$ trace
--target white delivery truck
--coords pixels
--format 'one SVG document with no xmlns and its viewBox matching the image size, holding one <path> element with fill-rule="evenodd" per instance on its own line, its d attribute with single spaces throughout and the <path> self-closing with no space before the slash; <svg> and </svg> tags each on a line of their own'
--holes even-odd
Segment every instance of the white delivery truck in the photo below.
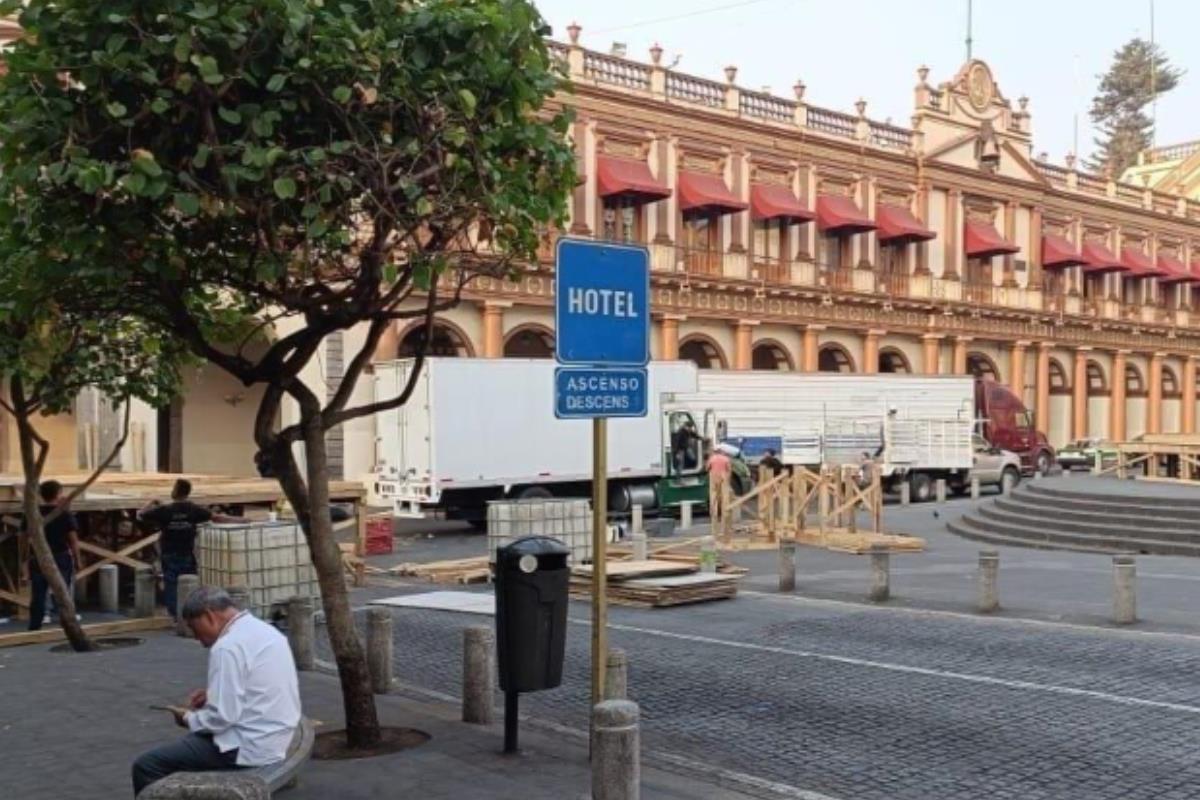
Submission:
<svg viewBox="0 0 1200 800">
<path fill-rule="evenodd" d="M 508 498 L 589 497 L 592 466 L 592 427 L 588 420 L 560 420 L 554 416 L 554 360 L 428 358 L 409 401 L 401 408 L 376 415 L 376 463 L 371 486 L 372 501 L 392 506 L 398 516 L 416 516 L 433 509 L 474 522 L 483 521 L 487 501 Z M 684 500 L 707 504 L 707 488 L 702 441 L 679 433 L 697 425 L 686 410 L 671 410 L 669 397 L 697 391 L 697 368 L 690 362 L 653 362 L 648 367 L 648 412 L 645 418 L 614 418 L 607 423 L 610 509 L 625 512 L 638 503 L 647 511 L 674 507 Z M 375 364 L 375 398 L 381 400 L 399 395 L 415 364 L 410 359 Z"/>
<path fill-rule="evenodd" d="M 740 447 L 746 459 L 753 461 L 771 448 L 784 463 L 814 467 L 824 464 L 859 464 L 866 452 L 877 462 L 889 490 L 908 480 L 914 500 L 929 499 L 935 479 L 944 478 L 953 485 L 964 484 L 973 463 L 974 383 L 972 377 L 803 373 L 775 371 L 737 372 L 702 371 L 696 394 L 675 396 L 676 403 L 700 422 L 705 436 L 716 442 L 729 442 Z"/>
</svg>

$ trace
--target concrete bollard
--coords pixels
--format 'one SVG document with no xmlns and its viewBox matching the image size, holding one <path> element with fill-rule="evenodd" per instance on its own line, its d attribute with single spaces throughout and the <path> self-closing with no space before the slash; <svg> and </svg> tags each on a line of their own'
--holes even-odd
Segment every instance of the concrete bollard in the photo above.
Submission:
<svg viewBox="0 0 1200 800">
<path fill-rule="evenodd" d="M 907 506 L 911 504 L 911 484 L 905 480 L 900 486 L 900 500 L 902 506 Z"/>
<path fill-rule="evenodd" d="M 1102 453 L 1098 447 L 1094 453 L 1093 466 L 1092 471 L 1094 475 L 1100 475 L 1103 470 L 1103 460 Z"/>
<path fill-rule="evenodd" d="M 607 655 L 605 667 L 604 700 L 628 700 L 628 661 L 626 652 L 619 648 L 610 648 Z"/>
<path fill-rule="evenodd" d="M 592 800 L 640 800 L 640 751 L 639 710 L 637 704 L 627 700 L 606 700 L 593 707 Z"/>
<path fill-rule="evenodd" d="M 640 534 L 644 534 L 644 513 L 643 506 L 639 504 L 635 504 L 632 508 L 631 517 L 631 532 L 632 536 L 636 536 Z"/>
<path fill-rule="evenodd" d="M 701 573 L 710 574 L 715 574 L 717 570 L 718 555 L 714 536 L 706 536 L 701 538 L 699 554 L 699 565 Z"/>
<path fill-rule="evenodd" d="M 688 531 L 693 525 L 693 509 L 694 501 L 683 501 L 680 506 L 681 508 L 681 528 Z"/>
<path fill-rule="evenodd" d="M 142 567 L 135 570 L 134 599 L 134 616 L 138 618 L 148 618 L 154 616 L 156 604 L 156 596 L 157 582 L 153 572 L 150 568 Z"/>
<path fill-rule="evenodd" d="M 978 610 L 983 613 L 990 613 L 999 609 L 998 579 L 999 555 L 996 550 L 984 550 L 979 552 L 979 587 Z"/>
<path fill-rule="evenodd" d="M 1133 624 L 1136 620 L 1136 564 L 1134 555 L 1119 555 L 1113 557 L 1113 622 L 1117 624 Z"/>
<path fill-rule="evenodd" d="M 635 533 L 632 538 L 633 559 L 636 561 L 643 561 L 648 559 L 648 542 L 645 533 Z"/>
<path fill-rule="evenodd" d="M 100 566 L 98 571 L 99 581 L 99 600 L 101 611 L 108 613 L 115 613 L 119 610 L 118 577 L 118 566 L 111 564 Z"/>
<path fill-rule="evenodd" d="M 874 602 L 882 602 L 888 600 L 890 596 L 890 552 L 885 545 L 873 544 L 870 551 L 870 563 L 871 583 L 869 595 L 869 599 Z"/>
<path fill-rule="evenodd" d="M 981 492 L 980 480 L 976 475 L 970 478 L 970 495 L 971 499 L 976 500 L 980 498 Z"/>
<path fill-rule="evenodd" d="M 935 486 L 936 486 L 936 502 L 941 503 L 945 503 L 947 498 L 947 485 L 945 479 L 937 479 Z"/>
<path fill-rule="evenodd" d="M 393 647 L 392 640 L 392 616 L 389 610 L 381 608 L 368 608 L 367 613 L 367 656 L 373 691 L 377 694 L 386 694 L 390 691 L 392 679 Z"/>
<path fill-rule="evenodd" d="M 1064 468 L 1061 472 L 1061 476 L 1065 479 L 1071 478 L 1072 474 L 1072 470 L 1068 468 Z"/>
<path fill-rule="evenodd" d="M 181 636 L 192 638 L 192 634 L 190 629 L 182 619 L 182 609 L 188 597 L 200 587 L 200 580 L 198 575 L 190 574 L 183 574 L 178 577 L 177 588 L 177 607 L 175 611 L 177 621 L 177 633 Z"/>
<path fill-rule="evenodd" d="M 315 625 L 314 604 L 310 597 L 294 596 L 288 602 L 287 632 L 289 644 L 297 669 L 303 671 L 312 671 L 315 667 Z"/>
<path fill-rule="evenodd" d="M 252 612 L 251 603 L 251 594 L 249 588 L 245 586 L 231 586 L 225 589 L 233 601 L 235 606 L 240 610 L 248 610 Z"/>
<path fill-rule="evenodd" d="M 780 592 L 794 592 L 796 583 L 796 543 L 794 539 L 786 538 L 779 541 L 778 566 L 779 571 L 778 584 Z"/>
<path fill-rule="evenodd" d="M 463 722 L 475 724 L 490 725 L 494 720 L 496 660 L 496 643 L 494 631 L 486 626 L 472 626 L 464 629 L 464 651 L 462 717 Z"/>
</svg>

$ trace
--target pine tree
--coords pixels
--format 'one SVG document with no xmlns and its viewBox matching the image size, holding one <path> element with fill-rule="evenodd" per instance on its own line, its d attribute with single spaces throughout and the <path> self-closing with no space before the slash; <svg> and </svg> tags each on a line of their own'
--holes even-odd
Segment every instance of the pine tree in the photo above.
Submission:
<svg viewBox="0 0 1200 800">
<path fill-rule="evenodd" d="M 1153 122 L 1145 111 L 1157 95 L 1165 94 L 1177 85 L 1183 71 L 1173 66 L 1158 46 L 1139 38 L 1134 38 L 1115 53 L 1113 63 L 1106 74 L 1100 77 L 1099 91 L 1093 100 L 1090 116 L 1101 133 L 1095 140 L 1097 150 L 1087 164 L 1089 168 L 1098 172 L 1108 172 L 1117 180 L 1128 167 L 1136 163 L 1138 153 L 1151 145 Z"/>
</svg>

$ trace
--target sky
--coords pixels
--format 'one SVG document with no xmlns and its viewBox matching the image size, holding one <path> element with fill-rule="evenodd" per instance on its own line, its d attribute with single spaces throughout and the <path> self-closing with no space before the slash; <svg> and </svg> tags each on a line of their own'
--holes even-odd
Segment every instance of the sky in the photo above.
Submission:
<svg viewBox="0 0 1200 800">
<path fill-rule="evenodd" d="M 582 26 L 581 44 L 606 53 L 614 42 L 625 43 L 629 58 L 649 62 L 648 48 L 659 42 L 666 64 L 681 56 L 677 70 L 721 81 L 725 65 L 738 66 L 738 85 L 790 97 L 797 78 L 807 85 L 806 101 L 850 113 L 859 97 L 868 100 L 867 116 L 909 126 L 917 66 L 929 65 L 931 85 L 950 80 L 966 60 L 967 0 L 534 0 L 559 40 L 567 41 L 566 27 L 573 21 Z M 1030 97 L 1035 155 L 1046 152 L 1055 164 L 1075 149 L 1075 118 L 1078 122 L 1078 151 L 1087 157 L 1094 149 L 1094 134 L 1087 112 L 1100 78 L 1119 47 L 1133 37 L 1150 38 L 1153 1 L 1154 38 L 1174 65 L 1186 71 L 1178 86 L 1158 100 L 1156 143 L 1162 145 L 1200 139 L 1200 3 L 1196 0 L 974 0 L 972 19 L 973 56 L 988 63 L 1004 96 L 1014 103 L 1023 94 Z"/>
</svg>

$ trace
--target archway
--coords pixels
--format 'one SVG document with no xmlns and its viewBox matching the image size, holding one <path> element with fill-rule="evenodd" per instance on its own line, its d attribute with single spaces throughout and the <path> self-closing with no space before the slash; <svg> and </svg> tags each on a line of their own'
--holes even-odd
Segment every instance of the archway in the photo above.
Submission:
<svg viewBox="0 0 1200 800">
<path fill-rule="evenodd" d="M 1146 384 L 1143 376 L 1138 367 L 1132 364 L 1127 364 L 1125 372 L 1126 395 L 1129 397 L 1141 397 L 1147 394 Z"/>
<path fill-rule="evenodd" d="M 789 371 L 793 369 L 793 363 L 785 348 L 774 340 L 764 340 L 755 344 L 752 353 L 752 369 L 756 370 L 779 371 Z"/>
<path fill-rule="evenodd" d="M 1181 386 L 1177 375 L 1171 367 L 1167 366 L 1163 366 L 1162 371 L 1161 392 L 1163 398 L 1177 398 L 1181 396 Z"/>
<path fill-rule="evenodd" d="M 425 351 L 426 356 L 447 357 L 470 357 L 474 355 L 468 338 L 458 326 L 443 320 L 434 321 L 432 334 L 429 344 Z M 397 354 L 397 358 L 411 358 L 417 355 L 425 335 L 425 324 L 419 323 L 413 325 L 401 338 Z"/>
<path fill-rule="evenodd" d="M 1049 359 L 1049 388 L 1051 394 L 1070 394 L 1071 390 L 1070 381 L 1066 370 L 1061 362 L 1054 358 Z"/>
<path fill-rule="evenodd" d="M 1097 362 L 1093 360 L 1088 360 L 1086 365 L 1087 387 L 1088 396 L 1101 396 L 1109 394 L 1108 382 L 1102 366 Z"/>
<path fill-rule="evenodd" d="M 912 373 L 911 365 L 909 361 L 902 351 L 896 348 L 889 347 L 882 349 L 879 353 L 877 369 L 879 373 L 891 374 L 893 373 L 908 374 Z"/>
<path fill-rule="evenodd" d="M 996 364 L 990 357 L 982 353 L 977 352 L 968 354 L 967 359 L 967 372 L 975 378 L 982 378 L 995 381 L 1000 381 L 1000 375 L 999 370 Z"/>
<path fill-rule="evenodd" d="M 555 354 L 554 348 L 555 342 L 553 333 L 548 329 L 539 325 L 525 325 L 513 330 L 505 339 L 503 353 L 505 358 L 529 358 L 544 359 L 553 358 Z"/>
<path fill-rule="evenodd" d="M 821 346 L 818 355 L 818 370 L 822 372 L 843 373 L 855 373 L 855 364 L 849 352 L 841 344 L 830 343 Z"/>
<path fill-rule="evenodd" d="M 679 359 L 692 361 L 701 369 L 726 369 L 727 363 L 725 356 L 718 345 L 709 337 L 699 334 L 694 334 L 687 337 L 679 344 Z"/>
</svg>

